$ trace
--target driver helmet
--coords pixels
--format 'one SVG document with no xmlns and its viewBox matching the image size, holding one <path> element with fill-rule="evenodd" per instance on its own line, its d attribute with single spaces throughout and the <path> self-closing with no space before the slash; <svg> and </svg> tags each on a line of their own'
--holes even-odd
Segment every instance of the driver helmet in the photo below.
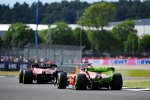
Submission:
<svg viewBox="0 0 150 100">
<path fill-rule="evenodd" d="M 87 66 L 87 68 L 91 68 L 92 67 L 92 63 L 88 63 Z"/>
</svg>

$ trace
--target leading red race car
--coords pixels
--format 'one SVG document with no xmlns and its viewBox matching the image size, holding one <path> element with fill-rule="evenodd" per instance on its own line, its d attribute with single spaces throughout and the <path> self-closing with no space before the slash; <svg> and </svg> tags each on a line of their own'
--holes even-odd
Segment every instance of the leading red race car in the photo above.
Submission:
<svg viewBox="0 0 150 100">
<path fill-rule="evenodd" d="M 44 65 L 37 64 L 33 64 L 30 68 L 23 70 L 24 69 L 20 69 L 19 76 L 19 83 L 30 84 L 34 82 L 39 83 L 51 82 L 55 82 L 57 74 L 59 73 L 57 72 L 63 72 L 63 70 L 57 68 L 57 65 L 53 64 L 42 64 Z"/>
</svg>

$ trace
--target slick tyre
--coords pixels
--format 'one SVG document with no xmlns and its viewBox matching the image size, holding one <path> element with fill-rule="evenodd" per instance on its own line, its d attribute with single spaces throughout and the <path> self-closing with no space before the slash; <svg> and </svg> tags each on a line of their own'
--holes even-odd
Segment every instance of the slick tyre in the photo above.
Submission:
<svg viewBox="0 0 150 100">
<path fill-rule="evenodd" d="M 113 80 L 111 82 L 111 86 L 110 84 L 111 90 L 121 90 L 123 85 L 122 75 L 119 73 L 115 73 L 113 76 Z"/>
<path fill-rule="evenodd" d="M 85 74 L 77 74 L 77 76 L 75 78 L 75 89 L 78 90 L 86 90 L 87 86 L 87 79 Z"/>
<path fill-rule="evenodd" d="M 57 88 L 60 89 L 65 89 L 67 85 L 67 73 L 65 72 L 60 72 L 58 73 L 57 82 Z"/>
<path fill-rule="evenodd" d="M 24 72 L 23 79 L 23 83 L 26 84 L 32 84 L 33 80 L 33 74 L 31 70 L 25 70 Z"/>
<path fill-rule="evenodd" d="M 92 89 L 94 90 L 98 90 L 99 88 L 99 84 L 96 83 L 92 83 Z"/>
<path fill-rule="evenodd" d="M 19 71 L 19 83 L 23 83 L 23 70 L 21 68 Z"/>
</svg>

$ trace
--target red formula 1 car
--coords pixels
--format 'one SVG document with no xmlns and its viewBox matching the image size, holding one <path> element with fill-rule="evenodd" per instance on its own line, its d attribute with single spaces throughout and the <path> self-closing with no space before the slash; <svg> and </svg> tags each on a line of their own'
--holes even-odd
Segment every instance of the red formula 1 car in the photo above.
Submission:
<svg viewBox="0 0 150 100">
<path fill-rule="evenodd" d="M 85 68 L 81 69 L 81 71 L 79 73 L 75 74 L 70 74 L 68 75 L 64 72 L 59 73 L 58 75 L 57 82 L 57 86 L 59 89 L 64 88 L 66 88 L 66 86 L 71 85 L 77 90 L 84 90 L 88 88 L 95 89 L 105 88 L 115 90 L 121 90 L 122 88 L 123 83 L 122 76 L 120 73 L 115 73 L 115 69 L 112 67 L 93 67 L 89 68 Z"/>
<path fill-rule="evenodd" d="M 41 83 L 50 82 L 54 82 L 58 73 L 59 72 L 63 72 L 63 70 L 57 68 L 57 65 L 53 64 L 46 64 L 42 65 L 38 64 L 33 64 L 31 67 L 25 70 L 20 69 L 19 78 L 19 83 L 30 84 L 34 82 Z"/>
</svg>

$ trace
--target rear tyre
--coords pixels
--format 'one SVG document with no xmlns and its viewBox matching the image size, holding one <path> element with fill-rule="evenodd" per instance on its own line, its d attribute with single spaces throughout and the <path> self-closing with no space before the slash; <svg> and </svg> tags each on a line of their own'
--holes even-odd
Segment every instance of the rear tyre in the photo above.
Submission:
<svg viewBox="0 0 150 100">
<path fill-rule="evenodd" d="M 24 84 L 32 84 L 33 80 L 33 72 L 30 70 L 26 70 L 24 71 L 23 80 Z"/>
<path fill-rule="evenodd" d="M 110 86 L 111 88 L 111 90 L 121 90 L 122 88 L 123 83 L 122 76 L 120 73 L 116 73 L 113 75 L 113 79 Z"/>
<path fill-rule="evenodd" d="M 58 72 L 57 83 L 57 88 L 60 89 L 65 89 L 67 85 L 67 73 L 65 72 L 60 72 L 59 74 Z"/>
<path fill-rule="evenodd" d="M 86 90 L 87 86 L 87 79 L 85 74 L 77 74 L 77 76 L 75 78 L 75 89 L 78 90 Z"/>
<path fill-rule="evenodd" d="M 19 71 L 19 83 L 23 83 L 23 70 L 21 68 Z"/>
<path fill-rule="evenodd" d="M 37 81 L 36 79 L 37 84 L 41 84 L 45 82 L 43 81 L 41 81 L 43 80 L 37 77 Z"/>
<path fill-rule="evenodd" d="M 98 90 L 99 88 L 99 84 L 97 83 L 92 83 L 92 89 L 94 90 Z"/>
</svg>

